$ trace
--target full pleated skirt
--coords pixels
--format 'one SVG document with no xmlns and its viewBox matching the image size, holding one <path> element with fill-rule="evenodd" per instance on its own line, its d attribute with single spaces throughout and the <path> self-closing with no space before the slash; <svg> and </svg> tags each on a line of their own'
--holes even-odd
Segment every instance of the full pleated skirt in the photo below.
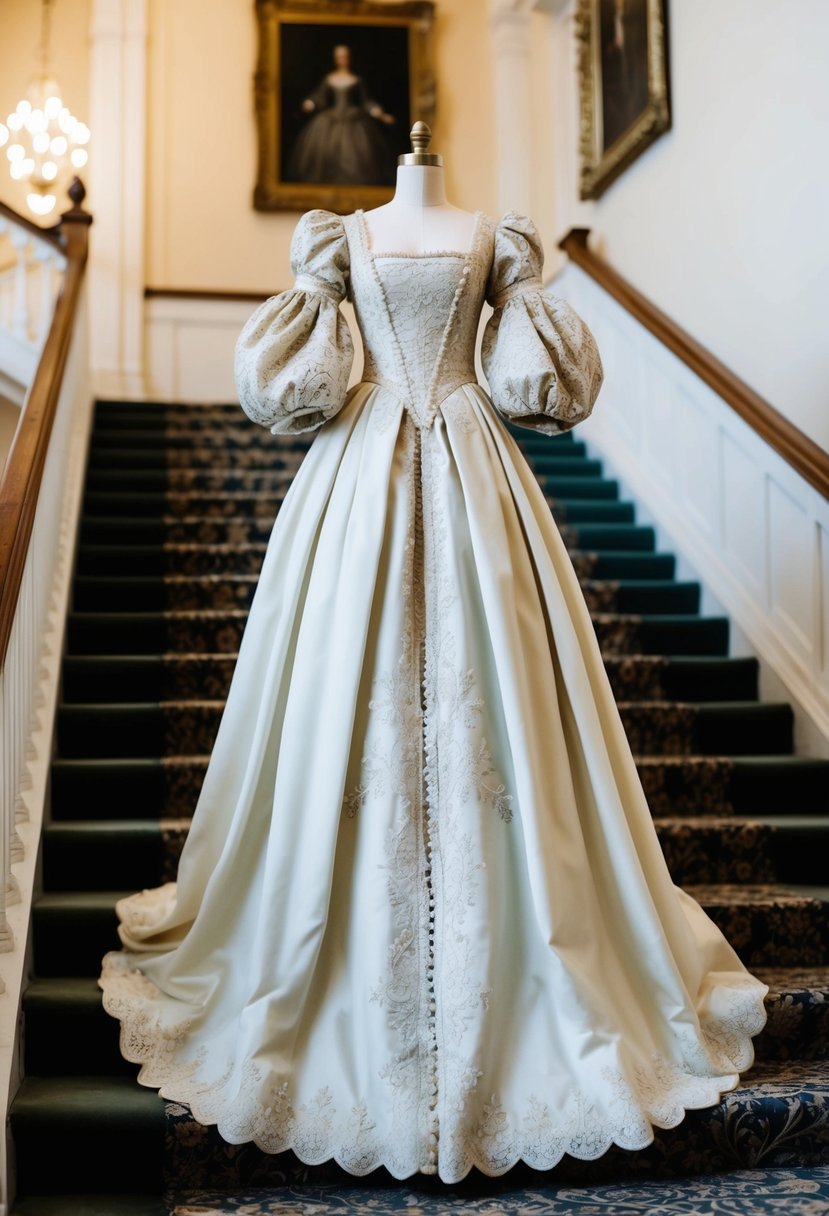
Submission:
<svg viewBox="0 0 829 1216">
<path fill-rule="evenodd" d="M 105 956 L 101 981 L 106 1009 L 121 1020 L 121 1051 L 143 1066 L 138 1077 L 234 1143 L 254 1141 L 268 1153 L 290 1149 L 309 1164 L 333 1158 L 354 1175 L 385 1165 L 398 1178 L 423 1170 L 455 1183 L 474 1166 L 496 1176 L 520 1160 L 548 1169 L 566 1153 L 589 1160 L 615 1144 L 637 1150 L 692 1108 L 714 1104 L 753 1061 L 752 1038 L 763 1027 L 765 986 L 749 975 L 710 918 L 669 878 L 576 575 L 537 482 L 480 386 L 464 385 L 446 399 L 431 429 L 417 429 L 397 397 L 375 384 L 361 384 L 318 435 L 285 500 L 271 538 L 213 753 L 176 881 L 119 902 L 122 949 Z"/>
</svg>

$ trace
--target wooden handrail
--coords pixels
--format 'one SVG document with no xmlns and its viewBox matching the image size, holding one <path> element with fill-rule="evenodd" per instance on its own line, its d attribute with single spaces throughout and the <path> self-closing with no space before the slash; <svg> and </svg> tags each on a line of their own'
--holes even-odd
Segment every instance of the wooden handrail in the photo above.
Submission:
<svg viewBox="0 0 829 1216">
<path fill-rule="evenodd" d="M 26 217 L 18 213 L 8 205 L 0 201 L 0 216 L 12 221 L 17 227 L 22 227 L 32 235 L 51 244 L 57 249 L 64 251 L 64 246 L 58 232 L 60 225 L 56 225 L 52 227 L 42 227 Z"/>
<path fill-rule="evenodd" d="M 51 325 L 14 437 L 0 484 L 0 671 L 4 663 L 17 605 L 53 425 L 76 314 L 88 251 L 88 228 L 92 217 L 81 207 L 86 191 L 76 178 L 68 191 L 73 204 L 51 231 L 36 230 L 58 244 L 67 260 L 63 283 L 57 298 Z M 3 213 L 25 228 L 31 223 L 4 206 Z"/>
<path fill-rule="evenodd" d="M 269 292 L 244 291 L 198 288 L 164 288 L 149 286 L 144 286 L 144 299 L 169 299 L 206 300 L 212 302 L 262 302 L 277 292 L 278 288 Z"/>
<path fill-rule="evenodd" d="M 825 497 L 829 499 L 829 454 L 824 450 L 639 291 L 588 246 L 589 228 L 572 228 L 558 244 L 568 257 L 615 299 L 707 384 L 807 481 Z"/>
</svg>

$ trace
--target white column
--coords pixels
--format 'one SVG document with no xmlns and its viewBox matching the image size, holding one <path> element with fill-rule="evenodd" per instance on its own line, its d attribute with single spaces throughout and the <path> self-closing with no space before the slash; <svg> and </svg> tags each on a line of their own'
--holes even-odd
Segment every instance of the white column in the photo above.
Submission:
<svg viewBox="0 0 829 1216">
<path fill-rule="evenodd" d="M 90 358 L 94 390 L 99 395 L 129 398 L 144 396 L 143 303 L 145 227 L 145 147 L 147 72 L 147 0 L 93 0 L 90 36 L 90 148 L 88 209 L 94 214 L 90 259 L 90 295 L 91 299 Z"/>
<path fill-rule="evenodd" d="M 512 207 L 534 217 L 548 240 L 587 220 L 592 205 L 579 202 L 579 113 L 576 42 L 574 24 L 577 0 L 490 0 L 498 164 L 499 205 L 502 210 Z M 532 89 L 533 72 L 541 73 L 547 87 L 542 101 Z M 559 257 L 551 247 L 547 271 L 554 270 L 553 259 Z M 534 105 L 544 104 L 545 112 L 536 116 Z M 545 45 L 537 43 L 540 35 Z"/>
<path fill-rule="evenodd" d="M 551 13 L 552 53 L 551 105 L 556 116 L 553 167 L 556 227 L 559 234 L 563 235 L 574 226 L 590 227 L 594 203 L 580 200 L 580 127 L 581 119 L 578 71 L 578 52 L 575 28 L 577 0 L 548 0 L 548 8 Z"/>
<path fill-rule="evenodd" d="M 532 0 L 491 0 L 491 17 L 496 135 L 498 162 L 498 200 L 501 213 L 512 208 L 527 214 L 532 213 L 532 142 L 533 120 L 530 81 L 531 59 L 531 20 Z"/>
</svg>

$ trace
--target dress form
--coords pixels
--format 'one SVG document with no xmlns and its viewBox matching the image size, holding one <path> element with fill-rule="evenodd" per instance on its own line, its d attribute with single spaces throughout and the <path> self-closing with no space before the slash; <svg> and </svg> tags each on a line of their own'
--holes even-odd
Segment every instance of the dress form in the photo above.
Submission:
<svg viewBox="0 0 829 1216">
<path fill-rule="evenodd" d="M 442 156 L 426 151 L 431 138 L 431 132 L 425 123 L 417 122 L 411 132 L 413 151 L 398 158 L 395 195 L 390 202 L 367 213 L 366 220 L 375 253 L 390 252 L 420 254 L 432 250 L 465 251 L 471 243 L 475 214 L 448 204 L 446 197 Z"/>
</svg>

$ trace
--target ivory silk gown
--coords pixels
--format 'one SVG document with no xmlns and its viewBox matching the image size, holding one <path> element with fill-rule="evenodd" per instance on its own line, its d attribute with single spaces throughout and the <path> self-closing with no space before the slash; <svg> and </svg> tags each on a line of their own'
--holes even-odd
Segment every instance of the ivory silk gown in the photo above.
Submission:
<svg viewBox="0 0 829 1216">
<path fill-rule="evenodd" d="M 713 1105 L 753 1061 L 752 1037 L 763 1027 L 765 986 L 750 975 L 705 912 L 670 879 L 578 582 L 544 496 L 497 412 L 551 434 L 569 428 L 590 413 L 603 373 L 591 332 L 567 304 L 542 289 L 540 240 L 531 221 L 511 211 L 498 223 L 478 212 L 471 249 L 415 255 L 373 252 L 364 216 L 313 211 L 301 217 L 291 246 L 296 285 L 259 306 L 237 341 L 236 375 L 242 406 L 252 419 L 283 435 L 319 429 L 275 522 L 212 757 L 176 881 L 123 899 L 118 906 L 123 949 L 105 956 L 101 981 L 107 1010 L 122 1021 L 121 1051 L 143 1066 L 138 1077 L 234 1143 L 254 1141 L 268 1153 L 291 1148 L 305 1163 L 335 1159 L 353 1175 L 384 1166 L 399 1179 L 421 1170 L 455 1183 L 473 1167 L 497 1176 L 519 1161 L 550 1168 L 566 1153 L 591 1160 L 615 1144 L 638 1150 L 692 1107 Z M 362 382 L 347 390 L 353 347 L 339 302 L 352 298 L 366 351 Z M 494 306 L 481 349 L 492 398 L 475 380 L 473 349 L 484 298 Z"/>
</svg>

